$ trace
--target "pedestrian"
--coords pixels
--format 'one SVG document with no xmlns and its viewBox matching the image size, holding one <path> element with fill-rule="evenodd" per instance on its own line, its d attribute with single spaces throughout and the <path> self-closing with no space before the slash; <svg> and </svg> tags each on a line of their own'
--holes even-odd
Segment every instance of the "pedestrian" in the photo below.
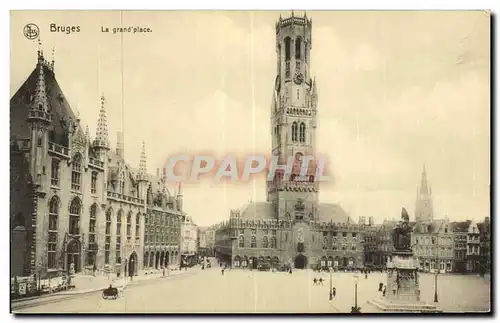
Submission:
<svg viewBox="0 0 500 323">
<path fill-rule="evenodd" d="M 317 280 L 315 277 L 313 280 L 313 285 L 317 285 Z"/>
<path fill-rule="evenodd" d="M 221 274 L 224 275 L 224 268 L 221 269 Z"/>
<path fill-rule="evenodd" d="M 386 293 L 386 286 L 384 286 L 383 290 L 382 294 L 383 292 L 383 297 L 385 297 Z"/>
<path fill-rule="evenodd" d="M 383 288 L 383 283 L 379 283 L 379 286 L 378 291 L 381 292 L 382 292 Z"/>
<path fill-rule="evenodd" d="M 166 271 L 164 266 L 163 268 L 162 266 L 163 276 L 164 278 L 165 276 L 165 271 Z"/>
<path fill-rule="evenodd" d="M 367 273 L 365 271 L 365 279 L 367 279 Z"/>
<path fill-rule="evenodd" d="M 96 276 L 96 272 L 97 268 L 95 263 L 94 262 L 93 269 L 93 276 Z"/>
<path fill-rule="evenodd" d="M 323 280 L 322 276 L 319 280 L 319 284 L 322 285 L 323 285 Z"/>
<path fill-rule="evenodd" d="M 336 293 L 336 289 L 334 286 L 332 289 L 332 294 L 335 299 Z"/>
</svg>

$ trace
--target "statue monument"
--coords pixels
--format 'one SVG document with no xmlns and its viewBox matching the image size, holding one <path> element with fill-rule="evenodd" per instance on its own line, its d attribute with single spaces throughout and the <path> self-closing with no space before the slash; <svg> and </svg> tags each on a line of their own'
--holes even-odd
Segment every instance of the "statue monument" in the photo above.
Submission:
<svg viewBox="0 0 500 323">
<path fill-rule="evenodd" d="M 401 219 L 394 229 L 392 236 L 394 247 L 390 260 L 387 265 L 387 277 L 386 288 L 387 292 L 378 299 L 372 300 L 368 303 L 374 307 L 375 312 L 411 312 L 415 313 L 430 312 L 434 313 L 442 311 L 431 304 L 426 303 L 420 299 L 420 291 L 418 275 L 418 267 L 414 260 L 411 243 L 411 236 L 412 228 L 409 222 L 409 216 L 406 209 L 402 208 L 401 215 Z"/>
</svg>

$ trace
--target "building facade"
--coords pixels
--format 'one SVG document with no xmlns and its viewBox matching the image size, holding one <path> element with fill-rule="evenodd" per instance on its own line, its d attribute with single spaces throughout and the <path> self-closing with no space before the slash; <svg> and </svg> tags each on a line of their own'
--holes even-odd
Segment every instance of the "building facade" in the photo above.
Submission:
<svg viewBox="0 0 500 323">
<path fill-rule="evenodd" d="M 109 148 L 105 101 L 102 96 L 96 135 L 91 139 L 88 127 L 84 130 L 79 118 L 71 108 L 56 79 L 53 60 L 48 62 L 39 48 L 36 67 L 10 100 L 10 111 L 11 131 L 10 135 L 11 177 L 10 187 L 11 235 L 11 274 L 17 276 L 37 275 L 43 277 L 59 276 L 64 272 L 81 272 L 95 268 L 134 276 L 143 266 L 145 220 L 153 207 L 151 195 L 151 176 L 147 174 L 145 148 L 143 147 L 139 169 L 134 169 L 125 162 L 123 136 L 119 133 L 116 151 Z M 177 241 L 177 253 L 181 234 L 177 231 L 177 236 L 171 239 Z M 168 205 L 161 205 L 162 210 L 170 212 Z M 172 211 L 173 217 L 179 218 L 180 214 Z"/>
<path fill-rule="evenodd" d="M 310 163 L 304 176 L 301 172 L 303 156 L 316 156 L 316 138 L 318 99 L 316 83 L 311 74 L 310 69 L 312 42 L 312 21 L 305 16 L 299 17 L 293 15 L 280 20 L 275 25 L 276 35 L 277 73 L 274 84 L 271 117 L 272 155 L 278 157 L 282 166 L 291 156 L 295 162 L 289 174 L 285 174 L 284 170 L 277 170 L 274 179 L 267 183 L 267 202 L 252 202 L 240 209 L 231 211 L 229 220 L 222 224 L 216 235 L 215 247 L 217 257 L 235 267 L 251 267 L 256 268 L 260 265 L 275 266 L 286 263 L 296 268 L 325 267 L 356 268 L 364 264 L 363 235 L 366 223 L 355 223 L 338 204 L 320 204 L 318 200 L 319 184 L 315 177 L 317 169 L 315 163 Z"/>
<path fill-rule="evenodd" d="M 453 272 L 460 273 L 466 273 L 466 264 L 467 242 L 468 228 L 469 228 L 471 221 L 463 221 L 461 222 L 452 222 L 451 225 L 454 235 L 454 259 Z"/>
<path fill-rule="evenodd" d="M 164 170 L 162 177 L 158 168 L 156 177 L 150 176 L 151 180 L 148 187 L 148 203 L 147 214 L 145 218 L 144 249 L 144 269 L 148 270 L 153 269 L 159 269 L 168 266 L 177 266 L 180 262 L 180 252 L 183 197 L 180 189 L 171 196 L 166 184 L 166 170 Z"/>
<path fill-rule="evenodd" d="M 427 179 L 427 173 L 424 165 L 421 178 L 421 183 L 417 190 L 417 194 L 415 212 L 415 223 L 413 224 L 412 243 L 412 248 L 414 255 L 418 260 L 421 270 L 426 271 L 431 271 L 438 270 L 442 272 L 452 272 L 454 260 L 454 247 L 455 243 L 454 234 L 448 219 L 434 219 L 432 191 Z"/>
<path fill-rule="evenodd" d="M 466 268 L 467 272 L 479 272 L 481 263 L 480 244 L 480 233 L 478 224 L 474 221 L 472 221 L 469 226 L 468 230 L 467 239 L 466 262 Z"/>
<path fill-rule="evenodd" d="M 196 263 L 198 250 L 197 248 L 198 240 L 198 226 L 194 222 L 190 216 L 184 216 L 181 225 L 181 253 L 183 260 L 188 264 L 192 265 Z"/>
</svg>

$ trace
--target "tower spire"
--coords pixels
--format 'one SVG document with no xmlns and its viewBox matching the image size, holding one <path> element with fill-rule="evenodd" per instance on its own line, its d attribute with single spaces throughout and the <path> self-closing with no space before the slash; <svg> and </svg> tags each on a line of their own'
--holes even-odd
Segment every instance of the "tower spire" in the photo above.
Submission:
<svg viewBox="0 0 500 323">
<path fill-rule="evenodd" d="M 147 172 L 147 165 L 146 154 L 145 143 L 146 142 L 142 141 L 142 149 L 140 159 L 139 172 L 141 175 L 145 175 Z"/>
<path fill-rule="evenodd" d="M 422 175 L 421 179 L 420 190 L 420 194 L 425 194 L 425 195 L 429 194 L 429 192 L 427 178 L 425 163 L 424 161 Z"/>
<path fill-rule="evenodd" d="M 52 71 L 54 71 L 55 59 L 55 49 L 53 46 L 52 50 L 52 54 L 51 65 Z"/>
<path fill-rule="evenodd" d="M 101 104 L 98 121 L 96 133 L 96 137 L 94 141 L 94 146 L 97 148 L 102 148 L 108 150 L 109 150 L 108 130 L 107 127 L 107 118 L 105 106 L 105 98 L 103 93 L 101 96 Z"/>
<path fill-rule="evenodd" d="M 46 93 L 46 86 L 44 66 L 40 61 L 40 56 L 41 54 L 39 50 L 39 56 L 37 66 L 38 73 L 35 88 L 35 94 L 28 116 L 28 120 L 33 121 L 40 121 L 44 124 L 48 124 L 53 120 L 49 111 L 49 106 Z"/>
</svg>

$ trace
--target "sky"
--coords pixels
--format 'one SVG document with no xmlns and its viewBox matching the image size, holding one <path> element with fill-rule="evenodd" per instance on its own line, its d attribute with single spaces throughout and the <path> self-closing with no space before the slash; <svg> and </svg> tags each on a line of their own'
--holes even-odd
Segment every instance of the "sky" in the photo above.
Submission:
<svg viewBox="0 0 500 323">
<path fill-rule="evenodd" d="M 435 217 L 453 220 L 473 219 L 479 221 L 490 215 L 489 198 L 490 170 L 490 16 L 482 11 L 445 12 L 311 11 L 306 13 L 312 20 L 311 74 L 315 76 L 318 89 L 318 152 L 327 156 L 334 181 L 321 186 L 320 201 L 339 203 L 353 218 L 374 216 L 376 222 L 399 217 L 402 206 L 413 216 L 416 194 L 424 162 L 433 194 Z M 146 142 L 148 171 L 153 174 L 169 157 L 178 153 L 224 155 L 235 153 L 242 156 L 254 153 L 269 153 L 271 146 L 270 116 L 272 93 L 276 72 L 275 23 L 279 16 L 289 16 L 292 12 L 264 11 L 136 11 L 62 11 L 30 12 L 11 12 L 11 97 L 36 65 L 36 44 L 23 36 L 23 27 L 28 23 L 38 24 L 45 54 L 49 61 L 54 47 L 56 78 L 72 108 L 78 110 L 83 125 L 88 125 L 91 134 L 95 135 L 101 93 L 106 97 L 111 146 L 116 148 L 116 131 L 124 131 L 125 157 L 130 165 L 138 168 L 142 141 Z M 265 183 L 263 178 L 237 183 L 213 183 L 209 177 L 199 182 L 183 184 L 184 208 L 198 225 L 209 225 L 228 219 L 230 209 L 243 207 L 249 200 L 265 202 Z M 148 27 L 151 33 L 113 34 L 112 29 L 121 26 Z M 80 26 L 79 33 L 50 32 L 50 23 L 62 26 Z M 107 27 L 111 32 L 101 32 Z"/>
</svg>

